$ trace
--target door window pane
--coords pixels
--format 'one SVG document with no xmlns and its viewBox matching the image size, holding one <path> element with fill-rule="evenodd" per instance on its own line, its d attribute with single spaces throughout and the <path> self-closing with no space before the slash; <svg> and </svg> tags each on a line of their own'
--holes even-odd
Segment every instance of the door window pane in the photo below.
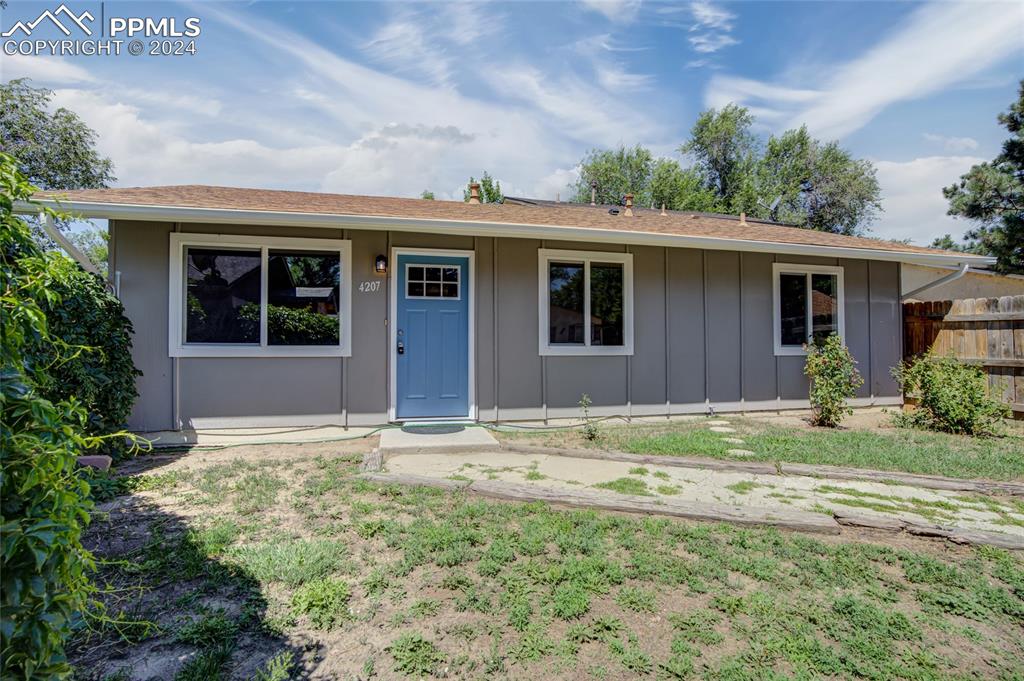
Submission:
<svg viewBox="0 0 1024 681">
<path fill-rule="evenodd" d="M 813 321 L 812 328 L 813 341 L 817 344 L 823 342 L 828 336 L 838 332 L 838 279 L 836 275 L 828 274 L 811 274 L 811 305 Z"/>
<path fill-rule="evenodd" d="M 624 345 L 623 296 L 623 264 L 592 263 L 590 271 L 591 305 L 591 345 L 618 346 Z"/>
<path fill-rule="evenodd" d="M 584 344 L 584 264 L 577 264 L 550 262 L 549 269 L 549 341 L 552 344 Z"/>
<path fill-rule="evenodd" d="M 261 255 L 259 251 L 250 251 L 187 247 L 185 260 L 186 276 L 186 343 L 260 343 Z"/>
<path fill-rule="evenodd" d="M 781 273 L 780 280 L 781 345 L 786 346 L 800 346 L 807 341 L 806 300 L 806 274 L 791 274 Z"/>
<path fill-rule="evenodd" d="M 325 253 L 269 250 L 268 257 L 267 341 L 269 345 L 336 345 L 340 342 L 339 305 L 341 263 L 339 253 Z"/>
<path fill-rule="evenodd" d="M 460 298 L 461 272 L 461 266 L 438 266 L 410 265 L 407 269 L 406 285 L 407 289 L 406 296 L 410 298 L 445 298 L 456 299 Z"/>
</svg>

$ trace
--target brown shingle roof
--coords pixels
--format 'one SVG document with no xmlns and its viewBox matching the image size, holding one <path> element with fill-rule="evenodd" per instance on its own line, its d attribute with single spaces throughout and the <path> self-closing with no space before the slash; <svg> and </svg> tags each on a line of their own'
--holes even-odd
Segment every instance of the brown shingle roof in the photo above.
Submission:
<svg viewBox="0 0 1024 681">
<path fill-rule="evenodd" d="M 751 220 L 744 226 L 735 217 L 673 211 L 663 216 L 656 210 L 634 208 L 635 216 L 610 215 L 607 207 L 543 202 L 536 205 L 490 204 L 472 205 L 462 202 L 225 187 L 197 185 L 93 189 L 43 193 L 36 198 L 55 198 L 70 203 L 88 203 L 200 208 L 331 215 L 368 216 L 561 227 L 576 227 L 642 233 L 767 242 L 771 243 L 875 250 L 909 254 L 962 255 L 923 247 L 867 238 L 846 236 Z"/>
</svg>

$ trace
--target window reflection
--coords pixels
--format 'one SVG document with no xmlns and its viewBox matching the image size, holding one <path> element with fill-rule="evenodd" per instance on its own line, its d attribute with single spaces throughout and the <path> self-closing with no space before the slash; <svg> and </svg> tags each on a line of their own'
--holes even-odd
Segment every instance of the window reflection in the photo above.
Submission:
<svg viewBox="0 0 1024 681">
<path fill-rule="evenodd" d="M 584 264 L 550 262 L 549 269 L 549 341 L 552 344 L 584 344 Z"/>
<path fill-rule="evenodd" d="M 781 345 L 786 346 L 800 346 L 807 341 L 806 274 L 790 274 L 782 273 L 780 280 Z"/>
<path fill-rule="evenodd" d="M 260 343 L 259 312 L 261 281 L 260 251 L 247 251 L 188 247 L 186 251 L 186 342 L 199 343 Z"/>
<path fill-rule="evenodd" d="M 838 280 L 835 274 L 811 274 L 811 283 L 812 335 L 814 343 L 818 344 L 822 342 L 829 336 L 838 332 Z"/>
<path fill-rule="evenodd" d="M 623 325 L 623 266 L 619 264 L 592 263 L 590 271 L 591 306 L 591 345 L 620 346 L 624 344 Z"/>
<path fill-rule="evenodd" d="M 268 254 L 268 279 L 267 340 L 269 345 L 335 345 L 339 343 L 340 328 L 339 324 L 340 258 L 337 253 L 316 253 L 270 250 Z"/>
</svg>

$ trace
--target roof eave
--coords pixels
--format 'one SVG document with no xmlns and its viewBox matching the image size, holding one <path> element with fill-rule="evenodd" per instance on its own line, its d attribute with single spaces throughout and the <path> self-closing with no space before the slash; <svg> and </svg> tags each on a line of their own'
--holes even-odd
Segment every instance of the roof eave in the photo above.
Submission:
<svg viewBox="0 0 1024 681">
<path fill-rule="evenodd" d="M 38 212 L 38 206 L 43 205 L 86 218 L 227 224 L 329 228 L 353 228 L 418 232 L 425 231 L 448 234 L 474 236 L 499 234 L 508 237 L 679 247 L 878 260 L 937 265 L 960 263 L 993 264 L 994 258 L 969 254 L 919 253 L 886 250 L 732 239 L 728 238 L 657 233 L 570 226 L 398 217 L 190 207 L 42 199 L 15 204 L 15 210 L 24 213 Z"/>
</svg>

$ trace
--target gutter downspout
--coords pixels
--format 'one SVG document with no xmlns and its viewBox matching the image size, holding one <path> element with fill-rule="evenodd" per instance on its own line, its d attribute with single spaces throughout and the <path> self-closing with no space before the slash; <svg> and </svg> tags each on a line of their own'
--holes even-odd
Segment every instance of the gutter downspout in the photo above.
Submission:
<svg viewBox="0 0 1024 681">
<path fill-rule="evenodd" d="M 75 260 L 87 271 L 98 276 L 102 276 L 97 267 L 71 242 L 66 238 L 54 224 L 52 216 L 46 213 L 40 214 L 42 228 L 48 236 L 52 239 Z"/>
<path fill-rule="evenodd" d="M 956 280 L 960 278 L 966 274 L 969 268 L 969 263 L 965 262 L 960 264 L 960 269 L 957 271 L 942 277 L 917 288 L 905 294 L 901 295 L 901 302 L 913 297 L 914 296 L 925 291 Z"/>
</svg>

